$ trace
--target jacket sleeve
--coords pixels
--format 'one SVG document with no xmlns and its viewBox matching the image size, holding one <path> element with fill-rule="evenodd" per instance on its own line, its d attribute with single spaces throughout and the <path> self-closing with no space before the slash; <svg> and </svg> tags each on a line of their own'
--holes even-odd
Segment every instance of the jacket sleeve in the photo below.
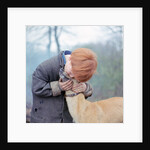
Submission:
<svg viewBox="0 0 150 150">
<path fill-rule="evenodd" d="M 87 87 L 84 93 L 83 93 L 86 99 L 91 96 L 92 96 L 93 92 L 93 89 L 89 83 L 85 83 Z"/>
<path fill-rule="evenodd" d="M 54 96 L 61 95 L 61 89 L 59 88 L 58 81 L 54 81 L 50 82 L 50 80 L 45 69 L 41 66 L 43 65 L 39 65 L 34 72 L 32 76 L 32 93 L 34 93 L 36 95 L 44 97 Z"/>
</svg>

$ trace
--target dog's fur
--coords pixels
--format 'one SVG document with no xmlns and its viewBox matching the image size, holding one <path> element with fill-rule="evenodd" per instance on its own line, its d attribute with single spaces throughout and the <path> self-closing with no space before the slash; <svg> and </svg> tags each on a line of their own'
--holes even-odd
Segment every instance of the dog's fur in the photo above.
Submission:
<svg viewBox="0 0 150 150">
<path fill-rule="evenodd" d="M 73 97 L 66 97 L 66 99 L 69 111 L 75 123 L 122 123 L 123 121 L 123 97 L 115 97 L 107 99 L 94 102 L 91 102 L 85 99 L 84 95 L 81 92 L 80 94 Z M 66 91 L 66 95 L 74 93 L 71 91 Z M 74 84 L 76 84 L 76 80 L 72 80 L 74 81 Z"/>
</svg>

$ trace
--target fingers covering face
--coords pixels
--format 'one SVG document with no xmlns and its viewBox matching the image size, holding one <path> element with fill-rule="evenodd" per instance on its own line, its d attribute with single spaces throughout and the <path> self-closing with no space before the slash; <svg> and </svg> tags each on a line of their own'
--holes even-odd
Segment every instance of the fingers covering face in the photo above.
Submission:
<svg viewBox="0 0 150 150">
<path fill-rule="evenodd" d="M 81 89 L 85 87 L 82 85 L 84 84 L 80 83 L 76 85 L 73 85 L 73 90 L 77 89 Z"/>
<path fill-rule="evenodd" d="M 72 89 L 75 93 L 84 92 L 86 88 L 86 87 L 85 83 L 80 83 L 78 84 L 73 86 Z"/>
<path fill-rule="evenodd" d="M 64 90 L 68 90 L 72 88 L 73 82 L 69 80 L 67 81 L 62 83 L 62 87 Z"/>
</svg>

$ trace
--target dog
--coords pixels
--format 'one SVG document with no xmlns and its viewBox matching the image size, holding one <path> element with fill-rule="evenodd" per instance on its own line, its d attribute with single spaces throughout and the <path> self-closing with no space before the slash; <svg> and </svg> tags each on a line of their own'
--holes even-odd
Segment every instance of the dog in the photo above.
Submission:
<svg viewBox="0 0 150 150">
<path fill-rule="evenodd" d="M 84 96 L 83 93 L 76 94 L 71 90 L 65 92 L 66 101 L 68 106 L 69 111 L 75 123 L 122 123 L 123 121 L 123 97 L 113 97 L 108 99 L 92 102 L 88 101 Z M 74 79 L 72 79 L 74 84 L 75 84 L 79 83 Z M 63 77 L 64 82 L 66 80 L 64 76 Z M 61 76 L 62 78 L 62 73 Z M 70 96 L 71 95 L 73 96 Z"/>
</svg>

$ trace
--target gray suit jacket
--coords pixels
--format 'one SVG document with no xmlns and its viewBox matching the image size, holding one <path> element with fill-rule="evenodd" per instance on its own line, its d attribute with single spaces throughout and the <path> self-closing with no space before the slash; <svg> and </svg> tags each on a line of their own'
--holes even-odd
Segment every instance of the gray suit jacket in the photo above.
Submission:
<svg viewBox="0 0 150 150">
<path fill-rule="evenodd" d="M 45 61 L 38 66 L 34 72 L 32 76 L 32 86 L 33 104 L 31 114 L 31 123 L 58 123 L 62 122 L 67 123 L 72 123 L 73 120 L 68 110 L 67 104 L 64 96 L 65 92 L 60 90 L 58 82 L 59 78 L 59 73 L 62 67 L 63 69 L 64 67 L 64 62 L 62 58 L 62 56 L 63 50 L 59 55 L 52 57 L 52 58 Z M 92 95 L 92 90 L 91 86 L 87 83 L 87 88 L 84 94 L 86 98 Z"/>
</svg>

